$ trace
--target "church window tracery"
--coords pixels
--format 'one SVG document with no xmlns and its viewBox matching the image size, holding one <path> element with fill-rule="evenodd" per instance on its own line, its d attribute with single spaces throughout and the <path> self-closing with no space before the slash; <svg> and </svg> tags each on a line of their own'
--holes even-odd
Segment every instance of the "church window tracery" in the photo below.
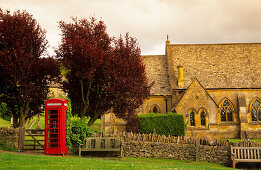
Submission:
<svg viewBox="0 0 261 170">
<path fill-rule="evenodd" d="M 228 99 L 224 99 L 220 104 L 220 110 L 221 122 L 233 121 L 233 114 L 234 108 L 232 104 Z"/>
<path fill-rule="evenodd" d="M 200 109 L 200 114 L 201 126 L 206 126 L 206 112 L 203 108 L 201 111 Z"/>
<path fill-rule="evenodd" d="M 261 121 L 261 101 L 257 98 L 256 98 L 252 101 L 250 109 L 251 111 L 252 122 L 253 121 Z"/>
<path fill-rule="evenodd" d="M 151 106 L 151 108 L 150 112 L 156 113 L 160 113 L 160 109 L 159 109 L 158 105 L 155 104 Z"/>
<path fill-rule="evenodd" d="M 195 114 L 194 110 L 191 110 L 189 114 L 190 124 L 190 126 L 195 126 Z"/>
</svg>

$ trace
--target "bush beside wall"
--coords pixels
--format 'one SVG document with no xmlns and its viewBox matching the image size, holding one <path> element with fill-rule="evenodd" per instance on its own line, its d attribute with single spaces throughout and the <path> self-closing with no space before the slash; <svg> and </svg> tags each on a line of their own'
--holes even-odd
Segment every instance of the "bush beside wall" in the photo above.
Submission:
<svg viewBox="0 0 261 170">
<path fill-rule="evenodd" d="M 94 131 L 91 127 L 87 126 L 87 122 L 83 119 L 81 119 L 77 117 L 70 117 L 70 114 L 69 117 L 67 121 L 67 146 L 69 150 L 69 152 L 74 153 L 75 153 L 78 151 L 79 145 L 83 143 L 86 137 L 92 137 L 94 133 Z"/>
<path fill-rule="evenodd" d="M 185 134 L 185 130 L 184 119 L 183 115 L 180 115 L 176 113 L 168 112 L 170 113 L 164 114 L 158 114 L 152 113 L 141 115 L 139 115 L 140 121 L 140 127 L 139 132 L 142 133 L 146 134 L 153 133 L 155 128 L 157 134 L 165 135 L 166 136 L 170 135 L 171 136 L 184 136 Z"/>
</svg>

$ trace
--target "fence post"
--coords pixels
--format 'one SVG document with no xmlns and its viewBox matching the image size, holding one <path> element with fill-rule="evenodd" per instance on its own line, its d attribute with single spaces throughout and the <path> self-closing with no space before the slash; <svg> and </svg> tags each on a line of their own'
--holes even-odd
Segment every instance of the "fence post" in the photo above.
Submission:
<svg viewBox="0 0 261 170">
<path fill-rule="evenodd" d="M 21 152 L 24 148 L 24 144 L 25 132 L 25 128 L 24 127 L 20 127 L 19 130 L 19 138 L 18 142 L 19 150 L 21 150 Z"/>
</svg>

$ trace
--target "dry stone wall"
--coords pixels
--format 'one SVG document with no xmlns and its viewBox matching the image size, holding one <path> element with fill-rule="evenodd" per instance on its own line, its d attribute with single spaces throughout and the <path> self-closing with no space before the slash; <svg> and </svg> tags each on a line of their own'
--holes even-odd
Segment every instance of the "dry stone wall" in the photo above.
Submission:
<svg viewBox="0 0 261 170">
<path fill-rule="evenodd" d="M 19 142 L 19 128 L 13 129 L 15 128 L 1 127 L 0 128 L 0 143 L 6 143 L 13 147 L 14 147 L 18 148 Z"/>
<path fill-rule="evenodd" d="M 236 146 L 260 146 L 260 144 L 252 142 L 247 141 L 240 143 L 231 143 L 227 141 L 214 140 L 212 141 L 204 139 L 202 140 L 188 139 L 181 137 L 177 137 L 169 136 L 167 137 L 163 135 L 151 134 L 140 134 L 124 133 L 120 135 L 123 140 L 123 152 L 124 156 L 137 157 L 146 157 L 165 158 L 169 158 L 179 160 L 201 161 L 205 161 L 209 162 L 222 164 L 228 166 L 232 166 L 231 157 L 231 153 L 230 149 L 231 145 Z"/>
</svg>

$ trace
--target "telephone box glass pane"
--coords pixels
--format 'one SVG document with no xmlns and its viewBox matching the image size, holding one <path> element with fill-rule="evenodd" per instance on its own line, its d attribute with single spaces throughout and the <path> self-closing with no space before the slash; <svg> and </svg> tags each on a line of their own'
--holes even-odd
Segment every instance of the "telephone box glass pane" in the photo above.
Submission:
<svg viewBox="0 0 261 170">
<path fill-rule="evenodd" d="M 60 110 L 50 110 L 50 147 L 55 148 L 60 147 Z"/>
</svg>

